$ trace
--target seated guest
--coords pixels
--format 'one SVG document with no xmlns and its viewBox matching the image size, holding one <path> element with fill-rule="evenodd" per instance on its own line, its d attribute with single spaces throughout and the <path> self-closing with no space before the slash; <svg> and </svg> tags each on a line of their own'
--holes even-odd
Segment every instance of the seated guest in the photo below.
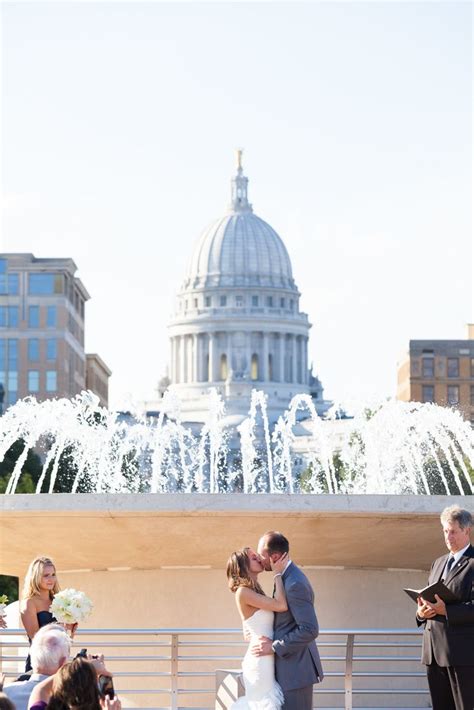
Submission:
<svg viewBox="0 0 474 710">
<path fill-rule="evenodd" d="M 50 624 L 39 629 L 33 638 L 30 653 L 33 671 L 28 680 L 12 682 L 3 689 L 5 693 L 15 705 L 18 710 L 27 710 L 29 698 L 33 689 L 38 683 L 55 674 L 60 667 L 69 659 L 70 649 L 70 640 L 64 628 L 56 624 Z"/>
<path fill-rule="evenodd" d="M 15 710 L 15 706 L 13 703 L 4 692 L 0 692 L 0 710 Z"/>
<path fill-rule="evenodd" d="M 107 696 L 101 698 L 98 687 L 98 676 L 103 675 L 111 676 L 105 667 L 103 655 L 96 659 L 77 657 L 72 661 L 62 666 L 55 675 L 36 685 L 32 692 L 28 706 L 29 710 L 88 710 L 121 710 L 121 704 L 117 696 L 111 699 Z"/>
</svg>

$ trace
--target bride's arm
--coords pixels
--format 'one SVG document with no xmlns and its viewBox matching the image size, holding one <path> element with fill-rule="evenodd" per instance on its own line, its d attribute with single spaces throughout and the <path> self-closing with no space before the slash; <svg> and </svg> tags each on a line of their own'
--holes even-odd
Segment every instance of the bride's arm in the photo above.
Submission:
<svg viewBox="0 0 474 710">
<path fill-rule="evenodd" d="M 256 592 L 248 587 L 240 587 L 236 592 L 236 600 L 241 609 L 245 605 L 259 609 L 263 609 L 278 612 L 287 611 L 287 606 L 286 597 L 282 580 L 281 574 L 275 576 L 275 595 L 273 598 Z"/>
</svg>

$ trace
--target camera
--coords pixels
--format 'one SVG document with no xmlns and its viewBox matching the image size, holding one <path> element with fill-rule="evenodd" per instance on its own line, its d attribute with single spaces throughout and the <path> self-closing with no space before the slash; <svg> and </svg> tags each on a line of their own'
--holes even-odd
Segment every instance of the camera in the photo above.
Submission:
<svg viewBox="0 0 474 710">
<path fill-rule="evenodd" d="M 113 699 L 115 694 L 112 678 L 110 676 L 100 675 L 98 678 L 98 683 L 99 693 L 102 698 L 104 698 L 107 696 L 111 699 Z"/>
<path fill-rule="evenodd" d="M 87 659 L 87 649 L 85 648 L 83 648 L 76 654 L 75 659 L 78 658 L 82 657 Z"/>
</svg>

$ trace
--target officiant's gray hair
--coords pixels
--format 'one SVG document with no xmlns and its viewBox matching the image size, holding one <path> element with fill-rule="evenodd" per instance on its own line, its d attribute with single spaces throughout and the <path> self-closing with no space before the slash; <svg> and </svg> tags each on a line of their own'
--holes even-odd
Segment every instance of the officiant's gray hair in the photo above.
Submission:
<svg viewBox="0 0 474 710">
<path fill-rule="evenodd" d="M 457 505 L 452 505 L 443 510 L 440 517 L 442 524 L 449 522 L 453 523 L 458 522 L 460 529 L 473 528 L 473 516 L 468 510 L 464 509 Z"/>
<path fill-rule="evenodd" d="M 31 661 L 33 672 L 39 672 L 51 675 L 55 673 L 63 663 L 69 659 L 71 642 L 64 628 L 57 624 L 53 623 L 44 626 L 37 631 L 32 641 L 30 652 Z"/>
</svg>

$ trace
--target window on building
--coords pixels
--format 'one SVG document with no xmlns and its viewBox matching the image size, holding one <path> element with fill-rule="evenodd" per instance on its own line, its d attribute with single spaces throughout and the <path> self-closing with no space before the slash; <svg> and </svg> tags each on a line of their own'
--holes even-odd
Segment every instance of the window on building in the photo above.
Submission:
<svg viewBox="0 0 474 710">
<path fill-rule="evenodd" d="M 0 327 L 4 327 L 17 328 L 19 324 L 19 310 L 18 306 L 0 306 Z"/>
<path fill-rule="evenodd" d="M 474 406 L 474 385 L 471 385 L 470 390 L 470 404 Z M 0 366 L 1 368 L 1 364 Z"/>
<path fill-rule="evenodd" d="M 39 361 L 39 339 L 35 338 L 30 338 L 32 339 L 28 339 L 28 361 L 33 362 Z"/>
<path fill-rule="evenodd" d="M 434 377 L 434 357 L 422 357 L 422 376 L 426 378 L 430 378 Z"/>
<path fill-rule="evenodd" d="M 259 365 L 258 356 L 255 352 L 251 358 L 251 380 L 256 381 L 259 379 Z"/>
<path fill-rule="evenodd" d="M 281 297 L 283 298 L 280 298 L 280 306 L 282 309 L 285 308 L 285 298 Z"/>
<path fill-rule="evenodd" d="M 18 339 L 8 339 L 8 370 L 18 370 Z"/>
<path fill-rule="evenodd" d="M 235 300 L 236 307 L 241 308 L 243 307 L 244 303 L 243 295 L 236 295 Z"/>
<path fill-rule="evenodd" d="M 64 278 L 63 274 L 45 273 L 30 273 L 28 276 L 28 293 L 31 295 L 45 295 L 60 294 L 64 293 Z"/>
<path fill-rule="evenodd" d="M 294 309 L 294 303 L 293 299 L 290 299 L 289 305 L 290 309 L 290 311 L 293 311 Z"/>
<path fill-rule="evenodd" d="M 220 360 L 220 380 L 224 381 L 227 379 L 228 375 L 228 369 L 227 358 L 226 354 L 222 354 Z"/>
<path fill-rule="evenodd" d="M 194 308 L 197 309 L 198 307 L 198 298 L 194 298 Z"/>
<path fill-rule="evenodd" d="M 19 324 L 19 307 L 17 306 L 8 306 L 8 326 L 11 328 L 17 328 Z"/>
<path fill-rule="evenodd" d="M 18 295 L 19 291 L 19 277 L 18 273 L 12 273 L 0 272 L 0 295 Z"/>
<path fill-rule="evenodd" d="M 211 298 L 210 296 L 206 296 L 205 299 L 205 306 L 207 307 L 211 307 Z"/>
<path fill-rule="evenodd" d="M 273 296 L 267 296 L 266 303 L 267 303 L 267 307 L 272 308 L 273 306 Z"/>
<path fill-rule="evenodd" d="M 36 306 L 29 306 L 28 311 L 28 326 L 31 328 L 38 328 L 40 323 L 40 315 L 39 306 L 35 305 Z"/>
<path fill-rule="evenodd" d="M 46 370 L 46 392 L 53 392 L 57 391 L 57 374 L 56 370 Z"/>
<path fill-rule="evenodd" d="M 453 405 L 458 405 L 459 403 L 459 386 L 457 385 L 449 385 L 447 388 L 447 400 L 448 404 Z"/>
<path fill-rule="evenodd" d="M 28 391 L 32 393 L 37 393 L 39 390 L 39 370 L 28 370 Z"/>
<path fill-rule="evenodd" d="M 455 357 L 451 357 L 447 359 L 447 376 L 450 377 L 459 377 L 459 358 Z"/>
<path fill-rule="evenodd" d="M 432 385 L 423 385 L 422 388 L 422 402 L 426 403 L 430 402 L 434 402 L 434 386 Z"/>
<path fill-rule="evenodd" d="M 259 303 L 259 299 L 258 295 L 252 295 L 252 307 L 258 307 Z"/>
<path fill-rule="evenodd" d="M 18 389 L 18 372 L 19 371 L 9 370 L 7 380 L 7 389 L 16 393 Z"/>
<path fill-rule="evenodd" d="M 270 381 L 273 381 L 273 358 L 272 354 L 269 354 L 268 357 L 268 377 Z"/>
<path fill-rule="evenodd" d="M 474 358 L 471 358 L 470 361 L 470 374 L 471 378 L 474 378 Z"/>
<path fill-rule="evenodd" d="M 227 304 L 227 296 L 225 295 L 221 295 L 220 298 L 220 305 L 221 307 L 225 307 Z"/>
<path fill-rule="evenodd" d="M 47 309 L 46 319 L 46 323 L 47 327 L 49 327 L 53 328 L 57 326 L 57 307 L 55 306 L 48 306 Z"/>
<path fill-rule="evenodd" d="M 57 340 L 54 338 L 50 338 L 52 339 L 47 339 L 46 344 L 46 359 L 52 361 L 57 359 Z"/>
</svg>

